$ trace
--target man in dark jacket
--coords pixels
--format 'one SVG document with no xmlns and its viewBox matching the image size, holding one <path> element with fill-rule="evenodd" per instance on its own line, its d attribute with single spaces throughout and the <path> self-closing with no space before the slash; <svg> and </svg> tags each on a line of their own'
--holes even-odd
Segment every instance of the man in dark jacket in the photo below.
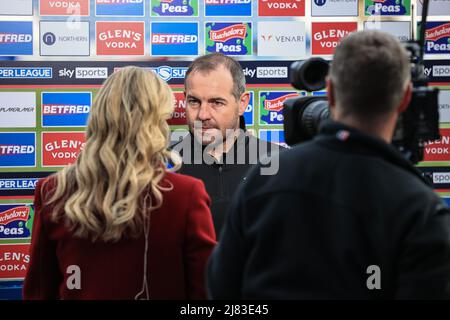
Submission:
<svg viewBox="0 0 450 320">
<path fill-rule="evenodd" d="M 220 233 L 231 197 L 244 177 L 250 166 L 264 161 L 268 155 L 278 153 L 279 146 L 256 138 L 246 132 L 243 114 L 249 102 L 249 93 L 245 91 L 245 76 L 239 63 L 230 57 L 217 53 L 202 56 L 193 61 L 186 74 L 185 81 L 186 113 L 190 133 L 181 141 L 173 145 L 172 149 L 179 152 L 182 156 L 183 164 L 179 172 L 201 179 L 205 184 L 206 189 L 212 200 L 211 209 L 217 236 Z M 275 155 L 262 169 L 261 174 L 275 174 L 279 168 Z"/>
<path fill-rule="evenodd" d="M 333 120 L 323 125 L 319 134 L 312 140 L 280 154 L 279 173 L 273 176 L 261 176 L 256 169 L 251 171 L 233 199 L 221 239 L 210 260 L 208 272 L 208 287 L 210 296 L 215 299 L 231 298 L 314 299 L 433 298 L 450 299 L 450 211 L 426 183 L 416 169 L 390 144 L 398 115 L 409 103 L 411 95 L 410 68 L 408 56 L 401 44 L 389 34 L 373 31 L 351 33 L 336 49 L 327 84 L 329 102 Z"/>
</svg>

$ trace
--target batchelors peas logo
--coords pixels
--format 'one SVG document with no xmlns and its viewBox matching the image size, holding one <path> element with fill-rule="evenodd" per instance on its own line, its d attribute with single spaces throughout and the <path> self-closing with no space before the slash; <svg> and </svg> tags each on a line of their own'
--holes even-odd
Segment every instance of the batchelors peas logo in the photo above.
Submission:
<svg viewBox="0 0 450 320">
<path fill-rule="evenodd" d="M 260 110 L 260 124 L 273 125 L 282 125 L 284 120 L 282 112 L 283 108 L 283 103 L 286 99 L 298 97 L 299 93 L 291 91 L 282 91 L 278 92 L 259 92 Z"/>
<path fill-rule="evenodd" d="M 252 27 L 251 23 L 222 23 L 208 22 L 205 27 L 206 37 L 206 51 L 210 53 L 218 52 L 229 55 L 252 55 Z"/>
<path fill-rule="evenodd" d="M 0 205 L 0 239 L 15 239 L 30 238 L 33 221 L 34 213 L 33 207 L 29 205 Z"/>
<path fill-rule="evenodd" d="M 425 37 L 425 53 L 438 54 L 446 54 L 450 53 L 450 22 L 427 22 L 426 26 Z"/>
<path fill-rule="evenodd" d="M 198 17 L 198 0 L 152 0 L 151 5 L 152 11 L 151 16 L 187 16 Z"/>
<path fill-rule="evenodd" d="M 365 15 L 379 15 L 383 16 L 402 15 L 410 15 L 410 0 L 365 0 Z"/>
</svg>

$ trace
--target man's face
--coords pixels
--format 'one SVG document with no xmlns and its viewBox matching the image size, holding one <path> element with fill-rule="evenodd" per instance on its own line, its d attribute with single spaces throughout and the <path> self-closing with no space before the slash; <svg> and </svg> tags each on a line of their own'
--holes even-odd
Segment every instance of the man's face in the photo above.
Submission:
<svg viewBox="0 0 450 320">
<path fill-rule="evenodd" d="M 207 72 L 197 72 L 191 73 L 186 81 L 186 89 L 185 93 L 186 101 L 186 113 L 189 129 L 194 135 L 197 140 L 202 142 L 203 146 L 212 143 L 221 143 L 230 129 L 237 129 L 239 126 L 239 116 L 243 114 L 247 106 L 249 97 L 245 92 L 237 102 L 233 94 L 233 80 L 230 72 L 221 65 L 217 69 Z M 194 124 L 195 122 L 199 122 L 195 128 Z M 215 140 L 220 138 L 220 142 Z"/>
</svg>

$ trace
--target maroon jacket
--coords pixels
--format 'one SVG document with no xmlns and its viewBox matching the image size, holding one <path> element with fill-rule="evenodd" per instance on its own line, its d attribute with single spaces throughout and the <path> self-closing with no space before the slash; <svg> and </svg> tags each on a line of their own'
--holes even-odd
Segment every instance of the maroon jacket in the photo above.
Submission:
<svg viewBox="0 0 450 320">
<path fill-rule="evenodd" d="M 144 236 L 136 239 L 121 240 L 115 243 L 93 242 L 88 239 L 75 238 L 63 222 L 54 223 L 49 219 L 53 207 L 43 205 L 50 195 L 48 191 L 53 189 L 55 179 L 51 179 L 43 188 L 43 179 L 38 182 L 35 193 L 35 215 L 32 233 L 31 255 L 23 290 L 23 299 L 132 299 L 141 291 L 143 284 L 144 252 Z M 205 265 L 216 242 L 214 229 L 209 208 L 210 200 L 201 181 L 181 174 L 167 173 L 163 181 L 172 183 L 173 191 L 163 192 L 163 205 L 151 213 L 147 269 L 147 275 L 150 299 L 201 299 L 206 298 L 204 278 Z M 72 265 L 79 266 L 81 277 L 81 289 L 69 289 L 66 283 L 73 273 L 68 267 Z"/>
</svg>

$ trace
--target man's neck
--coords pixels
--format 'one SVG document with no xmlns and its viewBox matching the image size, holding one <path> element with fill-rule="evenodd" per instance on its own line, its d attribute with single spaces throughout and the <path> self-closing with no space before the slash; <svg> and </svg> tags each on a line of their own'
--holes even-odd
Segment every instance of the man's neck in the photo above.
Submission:
<svg viewBox="0 0 450 320">
<path fill-rule="evenodd" d="M 208 150 L 208 154 L 210 155 L 218 161 L 221 161 L 224 154 L 228 152 L 233 146 L 239 134 L 240 130 L 239 131 L 238 129 L 233 131 L 233 133 L 229 134 L 224 140 L 221 144 L 219 144 Z"/>
</svg>

